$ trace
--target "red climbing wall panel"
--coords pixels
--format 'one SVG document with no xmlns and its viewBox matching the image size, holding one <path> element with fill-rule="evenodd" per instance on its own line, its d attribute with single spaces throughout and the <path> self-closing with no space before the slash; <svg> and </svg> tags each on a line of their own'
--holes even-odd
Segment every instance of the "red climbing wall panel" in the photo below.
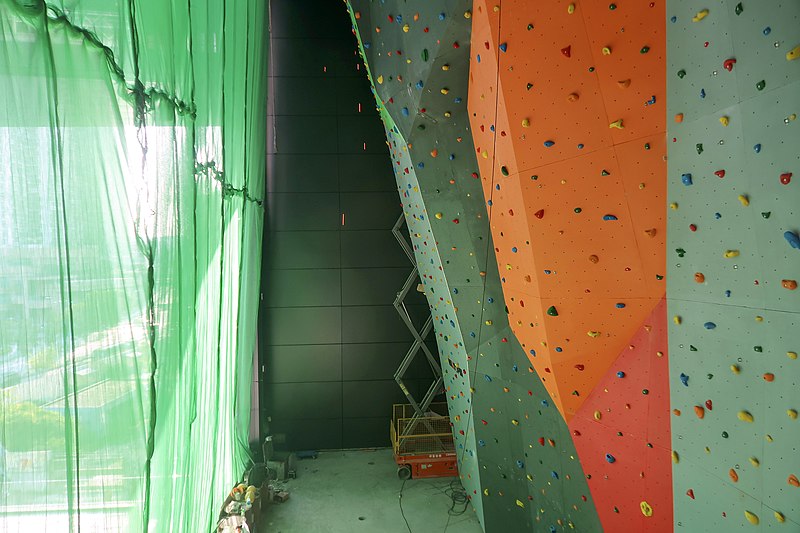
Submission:
<svg viewBox="0 0 800 533">
<path fill-rule="evenodd" d="M 601 520 L 606 531 L 672 531 L 672 501 L 670 428 L 667 347 L 666 300 L 662 300 L 623 350 L 569 424 Z M 640 505 L 643 500 L 653 509 L 652 516 L 643 516 Z"/>
<path fill-rule="evenodd" d="M 609 3 L 534 3 L 522 0 L 491 2 L 474 2 L 469 104 L 474 139 L 491 216 L 493 235 L 512 326 L 565 419 L 570 420 L 664 294 L 665 202 L 664 6 L 640 0 Z"/>
</svg>

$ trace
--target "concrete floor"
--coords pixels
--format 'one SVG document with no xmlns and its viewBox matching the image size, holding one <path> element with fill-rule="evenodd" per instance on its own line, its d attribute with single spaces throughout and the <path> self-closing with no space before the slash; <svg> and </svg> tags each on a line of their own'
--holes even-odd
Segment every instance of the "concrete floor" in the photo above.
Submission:
<svg viewBox="0 0 800 533">
<path fill-rule="evenodd" d="M 399 495 L 403 482 L 398 479 L 391 449 L 321 452 L 318 458 L 301 460 L 297 464 L 297 478 L 285 482 L 286 488 L 290 493 L 290 499 L 282 504 L 271 504 L 265 508 L 264 518 L 269 533 L 409 533 L 439 533 L 457 533 L 483 533 L 471 504 L 461 516 L 447 516 L 452 500 L 444 492 L 454 478 L 412 479 L 407 481 L 403 490 L 402 505 L 409 527 L 404 524 L 399 505 Z M 463 509 L 463 503 L 455 509 Z"/>
</svg>

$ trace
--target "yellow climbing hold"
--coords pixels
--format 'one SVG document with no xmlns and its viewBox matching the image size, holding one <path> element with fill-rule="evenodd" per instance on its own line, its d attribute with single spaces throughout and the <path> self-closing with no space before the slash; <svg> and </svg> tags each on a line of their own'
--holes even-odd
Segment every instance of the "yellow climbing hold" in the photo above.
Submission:
<svg viewBox="0 0 800 533">
<path fill-rule="evenodd" d="M 735 374 L 739 374 L 741 370 L 741 368 L 736 364 L 732 364 L 730 368 L 733 373 Z"/>
<path fill-rule="evenodd" d="M 672 461 L 674 464 L 678 464 L 680 460 L 680 458 L 678 452 L 673 450 L 671 454 L 672 460 Z"/>
<path fill-rule="evenodd" d="M 575 5 L 574 3 L 570 3 L 568 6 L 568 14 L 573 14 L 575 11 Z"/>
<path fill-rule="evenodd" d="M 750 457 L 749 460 L 752 466 L 757 467 L 761 466 L 760 465 L 760 461 L 757 458 L 753 457 Z"/>
<path fill-rule="evenodd" d="M 640 503 L 640 507 L 642 514 L 646 517 L 651 517 L 653 513 L 653 509 L 647 501 L 643 501 L 641 502 Z"/>
<path fill-rule="evenodd" d="M 774 511 L 774 516 L 777 522 L 781 523 L 785 522 L 785 517 L 782 513 L 778 511 Z"/>
<path fill-rule="evenodd" d="M 772 436 L 768 434 L 765 437 L 766 441 L 771 443 L 774 440 Z"/>
<path fill-rule="evenodd" d="M 794 60 L 800 57 L 800 45 L 798 45 L 786 53 L 786 59 L 789 60 Z"/>
<path fill-rule="evenodd" d="M 788 352 L 787 353 L 787 357 L 793 360 L 795 360 L 798 358 L 798 354 L 795 352 L 790 351 Z"/>
<path fill-rule="evenodd" d="M 484 159 L 488 158 L 488 151 L 484 150 L 483 150 L 481 154 Z"/>
<path fill-rule="evenodd" d="M 601 420 L 602 416 L 602 413 L 599 411 L 595 411 L 593 415 L 594 419 L 598 421 Z"/>
<path fill-rule="evenodd" d="M 729 258 L 739 257 L 740 253 L 738 250 L 728 250 L 724 253 L 724 257 Z"/>
<path fill-rule="evenodd" d="M 694 22 L 698 22 L 702 20 L 709 14 L 709 10 L 708 9 L 704 9 L 700 11 L 692 18 L 693 23 Z"/>
<path fill-rule="evenodd" d="M 763 322 L 763 317 L 759 315 L 755 317 L 755 321 L 761 323 L 759 322 Z"/>
<path fill-rule="evenodd" d="M 798 418 L 798 411 L 794 409 L 788 409 L 787 411 L 787 415 L 788 415 L 790 419 L 795 420 Z"/>
<path fill-rule="evenodd" d="M 518 499 L 516 501 L 517 506 L 518 506 L 524 509 L 524 503 Z"/>
<path fill-rule="evenodd" d="M 485 496 L 489 496 L 489 489 L 487 488 L 486 490 L 485 488 L 483 492 Z"/>
<path fill-rule="evenodd" d="M 745 195 L 739 195 L 738 198 L 740 202 L 743 206 L 749 206 L 749 198 Z"/>
<path fill-rule="evenodd" d="M 738 412 L 737 416 L 739 420 L 752 423 L 754 420 L 753 415 L 747 411 L 743 411 Z"/>
<path fill-rule="evenodd" d="M 527 128 L 530 126 L 530 120 L 527 118 L 526 118 L 522 120 L 522 127 Z"/>
<path fill-rule="evenodd" d="M 485 323 L 485 325 L 490 326 L 494 323 L 493 322 L 492 320 L 486 320 Z"/>
<path fill-rule="evenodd" d="M 443 64 L 441 68 L 444 71 L 449 71 L 450 67 L 449 64 Z"/>
<path fill-rule="evenodd" d="M 410 25 L 408 24 L 404 24 L 402 28 L 403 32 L 408 33 L 410 29 Z"/>
<path fill-rule="evenodd" d="M 513 425 L 517 426 L 519 425 L 519 421 L 515 419 L 512 419 L 511 421 Z"/>
<path fill-rule="evenodd" d="M 449 93 L 449 89 L 445 87 L 440 90 L 441 94 L 446 95 Z"/>
<path fill-rule="evenodd" d="M 593 338 L 599 337 L 600 333 L 601 332 L 597 331 L 589 331 L 588 330 L 587 335 Z"/>
<path fill-rule="evenodd" d="M 719 120 L 723 127 L 724 126 L 728 126 L 729 124 L 729 117 L 725 116 L 723 116 L 719 118 Z"/>
<path fill-rule="evenodd" d="M 434 215 L 436 219 L 437 219 L 441 220 L 443 217 L 443 213 L 439 212 Z"/>
<path fill-rule="evenodd" d="M 754 525 L 758 525 L 759 524 L 759 520 L 758 516 L 753 513 L 749 511 L 745 511 L 745 517 L 748 521 L 749 522 Z"/>
<path fill-rule="evenodd" d="M 673 318 L 673 322 L 677 325 L 680 325 L 682 321 L 681 317 L 677 315 L 676 314 Z"/>
<path fill-rule="evenodd" d="M 382 75 L 379 75 L 377 79 L 377 81 L 379 84 L 383 84 L 384 79 Z"/>
<path fill-rule="evenodd" d="M 466 19 L 470 19 L 472 15 L 471 11 L 470 10 L 466 10 L 464 13 L 464 18 Z"/>
<path fill-rule="evenodd" d="M 603 47 L 602 50 L 602 55 L 611 55 L 612 53 L 611 48 L 609 47 Z"/>
<path fill-rule="evenodd" d="M 623 120 L 619 119 L 609 124 L 609 128 L 624 129 Z"/>
<path fill-rule="evenodd" d="M 670 208 L 674 210 L 677 210 L 678 208 L 678 204 L 679 203 L 674 202 L 670 203 Z"/>
</svg>

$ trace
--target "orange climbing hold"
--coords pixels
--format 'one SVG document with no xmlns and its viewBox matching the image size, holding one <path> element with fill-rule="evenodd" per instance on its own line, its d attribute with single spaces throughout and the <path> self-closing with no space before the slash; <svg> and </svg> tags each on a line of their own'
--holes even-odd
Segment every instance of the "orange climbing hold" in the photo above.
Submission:
<svg viewBox="0 0 800 533">
<path fill-rule="evenodd" d="M 781 282 L 782 287 L 789 290 L 796 290 L 798 286 L 798 282 L 795 280 L 784 279 Z"/>
<path fill-rule="evenodd" d="M 800 481 L 796 475 L 792 474 L 788 476 L 787 482 L 788 484 L 795 487 L 800 487 Z"/>
<path fill-rule="evenodd" d="M 738 482 L 739 478 L 738 474 L 734 469 L 730 469 L 729 471 L 729 475 L 730 479 L 735 483 Z"/>
<path fill-rule="evenodd" d="M 705 281 L 705 277 L 703 273 L 702 273 L 699 272 L 694 274 L 694 278 L 695 282 L 700 283 L 706 282 Z"/>
<path fill-rule="evenodd" d="M 694 411 L 696 415 L 699 419 L 703 419 L 705 415 L 705 410 L 703 407 L 699 406 L 695 405 L 697 406 L 694 406 Z"/>
</svg>

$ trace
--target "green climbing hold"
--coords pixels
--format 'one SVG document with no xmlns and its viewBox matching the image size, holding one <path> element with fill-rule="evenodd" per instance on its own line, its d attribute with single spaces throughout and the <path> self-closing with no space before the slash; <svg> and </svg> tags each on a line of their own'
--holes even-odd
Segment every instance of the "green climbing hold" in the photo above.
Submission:
<svg viewBox="0 0 800 533">
<path fill-rule="evenodd" d="M 527 26 L 527 30 L 529 31 L 533 29 L 534 28 L 533 24 L 528 24 Z"/>
<path fill-rule="evenodd" d="M 650 150 L 651 146 L 650 143 L 645 143 L 644 145 L 644 149 L 646 150 Z"/>
<path fill-rule="evenodd" d="M 535 181 L 536 180 L 538 180 L 538 175 L 533 175 L 532 174 L 531 179 Z"/>
<path fill-rule="evenodd" d="M 679 248 L 675 250 L 678 255 L 678 257 L 683 258 L 686 252 L 685 249 L 681 248 Z"/>
<path fill-rule="evenodd" d="M 703 153 L 703 144 L 701 143 L 697 143 L 696 146 L 696 150 L 698 154 L 698 155 Z"/>
<path fill-rule="evenodd" d="M 501 166 L 501 172 L 503 175 L 504 176 L 508 176 L 509 174 L 509 172 L 506 166 Z"/>
<path fill-rule="evenodd" d="M 649 46 L 644 46 L 640 49 L 640 53 L 643 54 L 645 54 L 649 52 L 650 49 Z"/>
<path fill-rule="evenodd" d="M 612 3 L 610 4 L 609 5 L 609 10 L 615 10 L 617 8 L 616 4 Z"/>
<path fill-rule="evenodd" d="M 686 75 L 686 71 L 683 69 L 681 69 L 677 72 L 677 76 L 682 79 Z"/>
<path fill-rule="evenodd" d="M 757 352 L 763 352 L 763 348 L 760 346 L 754 346 L 754 351 Z"/>
<path fill-rule="evenodd" d="M 583 210 L 579 207 L 575 207 L 577 208 L 574 208 L 574 212 L 577 214 L 581 213 L 582 211 Z"/>
<path fill-rule="evenodd" d="M 764 89 L 766 85 L 765 80 L 760 80 L 756 85 L 757 90 L 761 91 L 762 90 Z"/>
<path fill-rule="evenodd" d="M 529 83 L 527 83 L 527 90 L 530 90 L 533 86 L 533 84 Z"/>
<path fill-rule="evenodd" d="M 610 174 L 607 170 L 603 169 L 601 173 L 602 176 L 609 176 Z"/>
<path fill-rule="evenodd" d="M 429 58 L 429 54 L 428 49 L 423 49 L 421 54 L 422 60 L 427 62 Z"/>
<path fill-rule="evenodd" d="M 588 71 L 590 72 L 590 73 L 595 71 L 595 69 L 592 65 L 592 67 L 589 67 Z"/>
<path fill-rule="evenodd" d="M 771 212 L 762 212 L 761 215 L 764 219 L 768 219 L 771 215 Z"/>
<path fill-rule="evenodd" d="M 741 2 L 735 6 L 735 13 L 737 16 L 741 14 L 743 11 L 743 6 Z"/>
<path fill-rule="evenodd" d="M 555 306 L 551 306 L 546 310 L 547 315 L 552 316 L 558 316 L 558 312 Z"/>
</svg>

